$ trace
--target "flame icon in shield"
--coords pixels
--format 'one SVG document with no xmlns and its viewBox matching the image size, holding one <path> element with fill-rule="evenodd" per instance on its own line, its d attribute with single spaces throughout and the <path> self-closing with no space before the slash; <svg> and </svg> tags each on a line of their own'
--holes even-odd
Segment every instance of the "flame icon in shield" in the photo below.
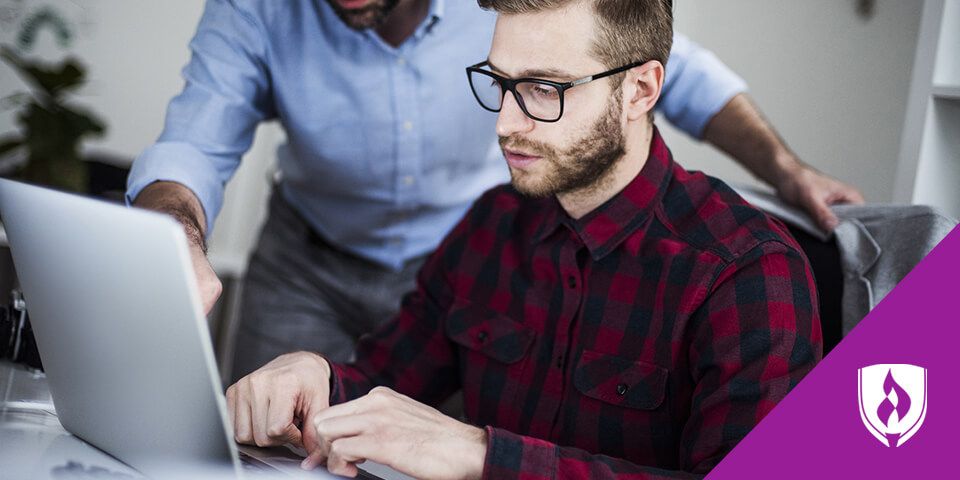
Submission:
<svg viewBox="0 0 960 480">
<path fill-rule="evenodd" d="M 905 364 L 878 364 L 858 369 L 858 389 L 859 409 L 862 420 L 868 431 L 884 444 L 890 447 L 898 447 L 915 434 L 924 421 L 927 409 L 927 370 L 921 367 Z"/>
</svg>

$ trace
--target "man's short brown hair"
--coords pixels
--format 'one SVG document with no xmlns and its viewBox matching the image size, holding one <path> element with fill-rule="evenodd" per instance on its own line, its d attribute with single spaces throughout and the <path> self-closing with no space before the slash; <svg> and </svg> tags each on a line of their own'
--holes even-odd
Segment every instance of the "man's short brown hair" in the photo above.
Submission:
<svg viewBox="0 0 960 480">
<path fill-rule="evenodd" d="M 672 0 L 478 0 L 478 4 L 485 9 L 490 9 L 502 14 L 526 14 L 562 8 L 579 1 L 592 4 L 596 19 L 597 36 L 591 49 L 596 58 L 612 69 L 635 62 L 656 60 L 665 66 L 672 46 Z"/>
</svg>

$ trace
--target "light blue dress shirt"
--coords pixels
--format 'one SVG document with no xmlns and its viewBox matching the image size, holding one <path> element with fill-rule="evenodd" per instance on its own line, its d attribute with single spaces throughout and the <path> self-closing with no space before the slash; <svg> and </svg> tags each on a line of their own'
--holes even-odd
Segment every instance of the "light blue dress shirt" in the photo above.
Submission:
<svg viewBox="0 0 960 480">
<path fill-rule="evenodd" d="M 281 193 L 321 235 L 339 247 L 398 270 L 406 260 L 430 252 L 484 190 L 510 179 L 495 136 L 496 115 L 482 109 L 473 98 L 464 68 L 487 58 L 496 16 L 479 8 L 472 0 L 434 0 L 426 19 L 409 39 L 395 49 L 371 31 L 357 32 L 343 25 L 325 0 L 209 0 L 192 42 L 192 59 L 184 69 L 185 89 L 169 103 L 165 127 L 158 141 L 135 160 L 128 182 L 128 203 L 154 180 L 176 181 L 190 188 L 202 202 L 209 232 L 222 205 L 224 188 L 251 144 L 257 123 L 275 118 L 283 124 L 289 140 L 277 151 Z M 708 119 L 747 85 L 710 53 L 677 34 L 659 107 L 674 124 L 698 138 Z"/>
</svg>

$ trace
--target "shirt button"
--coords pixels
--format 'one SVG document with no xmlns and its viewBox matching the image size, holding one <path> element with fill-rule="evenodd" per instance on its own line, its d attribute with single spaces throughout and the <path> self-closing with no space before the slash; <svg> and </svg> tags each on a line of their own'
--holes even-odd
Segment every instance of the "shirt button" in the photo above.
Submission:
<svg viewBox="0 0 960 480">
<path fill-rule="evenodd" d="M 488 333 L 485 331 L 480 331 L 477 336 L 477 340 L 479 343 L 483 343 L 487 341 L 488 337 Z"/>
<path fill-rule="evenodd" d="M 407 61 L 405 57 L 400 57 L 397 59 L 397 63 L 401 66 L 402 66 L 406 65 Z"/>
<path fill-rule="evenodd" d="M 622 396 L 623 396 L 627 393 L 628 389 L 628 385 L 626 383 L 622 383 L 617 386 L 616 391 L 617 395 Z"/>
<path fill-rule="evenodd" d="M 575 277 L 573 276 L 569 276 L 568 279 L 568 285 L 570 289 L 576 288 L 577 282 Z"/>
<path fill-rule="evenodd" d="M 556 363 L 557 368 L 563 368 L 564 359 L 563 355 L 560 355 L 557 360 L 557 365 Z"/>
<path fill-rule="evenodd" d="M 410 121 L 405 121 L 403 125 L 403 126 L 406 131 L 410 131 L 412 130 L 414 126 L 412 122 Z"/>
<path fill-rule="evenodd" d="M 415 180 L 413 176 L 408 176 L 403 177 L 403 182 L 405 186 L 412 186 L 415 182 Z"/>
</svg>

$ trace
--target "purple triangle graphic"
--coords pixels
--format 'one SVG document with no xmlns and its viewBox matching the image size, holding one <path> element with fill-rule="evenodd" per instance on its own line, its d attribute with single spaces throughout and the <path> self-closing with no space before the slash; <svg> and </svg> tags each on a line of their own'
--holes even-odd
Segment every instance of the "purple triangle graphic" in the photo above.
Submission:
<svg viewBox="0 0 960 480">
<path fill-rule="evenodd" d="M 960 230 L 960 226 L 953 230 L 728 456 L 707 476 L 708 480 L 844 478 L 938 478 L 957 473 L 952 461 L 957 455 L 957 433 L 960 429 L 960 410 L 953 406 L 960 397 L 960 373 L 956 368 L 960 334 Z M 927 413 L 922 425 L 912 437 L 895 448 L 880 442 L 864 427 L 858 408 L 858 369 L 875 364 L 910 364 L 926 368 L 928 377 Z"/>
</svg>

